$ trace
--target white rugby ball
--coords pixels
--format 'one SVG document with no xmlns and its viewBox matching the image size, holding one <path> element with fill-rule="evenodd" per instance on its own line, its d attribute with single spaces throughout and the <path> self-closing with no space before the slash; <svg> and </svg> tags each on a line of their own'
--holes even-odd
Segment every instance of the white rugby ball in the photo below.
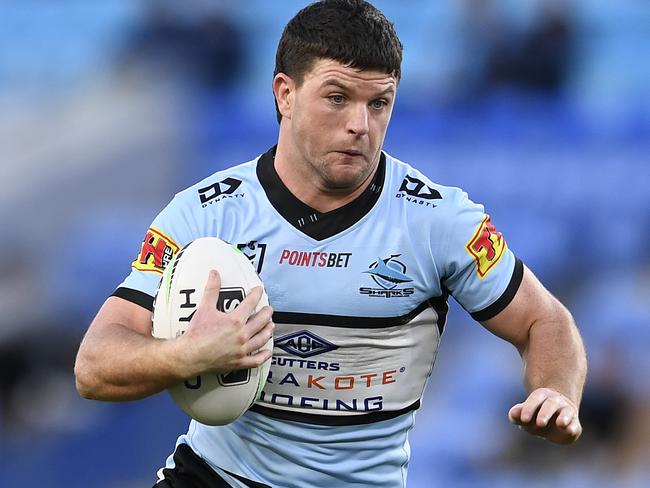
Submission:
<svg viewBox="0 0 650 488">
<path fill-rule="evenodd" d="M 172 339 L 184 333 L 201 299 L 211 269 L 217 269 L 221 278 L 221 286 L 217 306 L 219 310 L 226 312 L 232 311 L 256 285 L 261 287 L 262 283 L 249 260 L 239 249 L 215 237 L 203 237 L 193 241 L 180 250 L 164 271 L 154 302 L 152 335 L 157 338 Z M 226 374 L 206 373 L 169 388 L 172 397 L 182 410 L 199 422 L 211 425 L 222 425 L 232 422 L 248 410 L 258 398 L 265 384 L 271 363 L 271 358 L 259 367 L 247 370 L 239 370 Z M 258 304 L 257 310 L 268 304 L 268 296 L 264 293 Z M 273 350 L 272 336 L 263 348 Z"/>
</svg>

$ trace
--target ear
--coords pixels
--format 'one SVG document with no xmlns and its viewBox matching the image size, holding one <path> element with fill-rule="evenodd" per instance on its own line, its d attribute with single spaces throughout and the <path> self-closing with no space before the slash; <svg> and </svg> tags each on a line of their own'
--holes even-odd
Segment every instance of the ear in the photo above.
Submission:
<svg viewBox="0 0 650 488">
<path fill-rule="evenodd" d="M 293 108 L 295 92 L 296 87 L 292 78 L 283 73 L 279 73 L 274 77 L 273 84 L 273 89 L 278 109 L 283 118 L 291 119 Z"/>
</svg>

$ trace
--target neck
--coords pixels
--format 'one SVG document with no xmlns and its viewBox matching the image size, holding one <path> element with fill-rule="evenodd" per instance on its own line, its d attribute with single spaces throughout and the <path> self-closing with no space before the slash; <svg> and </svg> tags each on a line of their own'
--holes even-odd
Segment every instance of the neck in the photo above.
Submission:
<svg viewBox="0 0 650 488">
<path fill-rule="evenodd" d="M 332 211 L 349 203 L 361 195 L 371 182 L 376 172 L 376 167 L 360 185 L 353 189 L 328 189 L 319 184 L 316 177 L 309 170 L 309 165 L 300 154 L 295 145 L 290 142 L 281 127 L 274 163 L 275 170 L 283 183 L 292 194 L 301 201 L 312 208 L 322 213 Z"/>
</svg>

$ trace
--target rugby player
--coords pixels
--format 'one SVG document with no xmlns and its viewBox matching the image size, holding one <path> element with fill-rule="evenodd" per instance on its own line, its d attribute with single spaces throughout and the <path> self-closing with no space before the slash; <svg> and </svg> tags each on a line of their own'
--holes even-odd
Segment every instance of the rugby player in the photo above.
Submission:
<svg viewBox="0 0 650 488">
<path fill-rule="evenodd" d="M 75 369 L 77 389 L 86 398 L 120 401 L 145 398 L 197 374 L 257 367 L 270 357 L 272 351 L 260 350 L 273 332 L 275 339 L 271 372 L 261 399 L 246 413 L 230 425 L 213 427 L 192 421 L 158 475 L 157 487 L 405 487 L 409 453 L 407 438 L 433 365 L 445 322 L 449 294 L 489 331 L 516 346 L 523 359 L 527 397 L 508 411 L 510 420 L 530 433 L 557 443 L 572 443 L 582 434 L 578 413 L 586 371 L 586 354 L 571 315 L 516 256 L 481 205 L 472 202 L 462 190 L 434 183 L 427 175 L 382 150 L 401 76 L 402 45 L 392 25 L 381 12 L 363 0 L 324 0 L 307 6 L 289 21 L 279 42 L 273 87 L 279 124 L 278 143 L 259 157 L 217 172 L 176 195 L 153 221 L 129 275 L 99 310 L 80 346 Z M 162 269 L 179 248 L 201 236 L 216 236 L 240 247 L 252 259 L 265 285 L 271 305 L 253 314 L 261 293 L 257 288 L 231 314 L 215 310 L 220 283 L 219 273 L 212 272 L 203 299 L 185 334 L 170 341 L 151 337 L 151 310 Z"/>
</svg>

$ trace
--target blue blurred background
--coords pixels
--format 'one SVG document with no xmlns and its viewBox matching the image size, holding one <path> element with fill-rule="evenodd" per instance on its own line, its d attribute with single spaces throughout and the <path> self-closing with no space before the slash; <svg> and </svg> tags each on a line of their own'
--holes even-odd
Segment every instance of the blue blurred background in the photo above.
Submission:
<svg viewBox="0 0 650 488">
<path fill-rule="evenodd" d="M 508 407 L 523 398 L 520 360 L 512 347 L 489 334 L 454 305 L 411 441 L 410 487 L 650 487 L 650 257 L 650 4 L 642 0 L 441 0 L 375 1 L 394 22 L 405 46 L 403 79 L 385 149 L 424 170 L 435 182 L 464 188 L 475 201 L 483 202 L 512 249 L 573 312 L 584 336 L 590 359 L 590 373 L 582 409 L 585 434 L 579 443 L 568 448 L 553 446 L 521 433 L 507 423 Z M 0 467 L 0 487 L 123 488 L 148 487 L 188 420 L 164 394 L 139 402 L 111 404 L 81 400 L 74 390 L 72 367 L 78 343 L 98 307 L 126 275 L 150 221 L 175 192 L 225 166 L 250 159 L 275 143 L 277 131 L 271 87 L 275 48 L 283 26 L 306 1 L 132 0 L 0 0 Z"/>
</svg>

